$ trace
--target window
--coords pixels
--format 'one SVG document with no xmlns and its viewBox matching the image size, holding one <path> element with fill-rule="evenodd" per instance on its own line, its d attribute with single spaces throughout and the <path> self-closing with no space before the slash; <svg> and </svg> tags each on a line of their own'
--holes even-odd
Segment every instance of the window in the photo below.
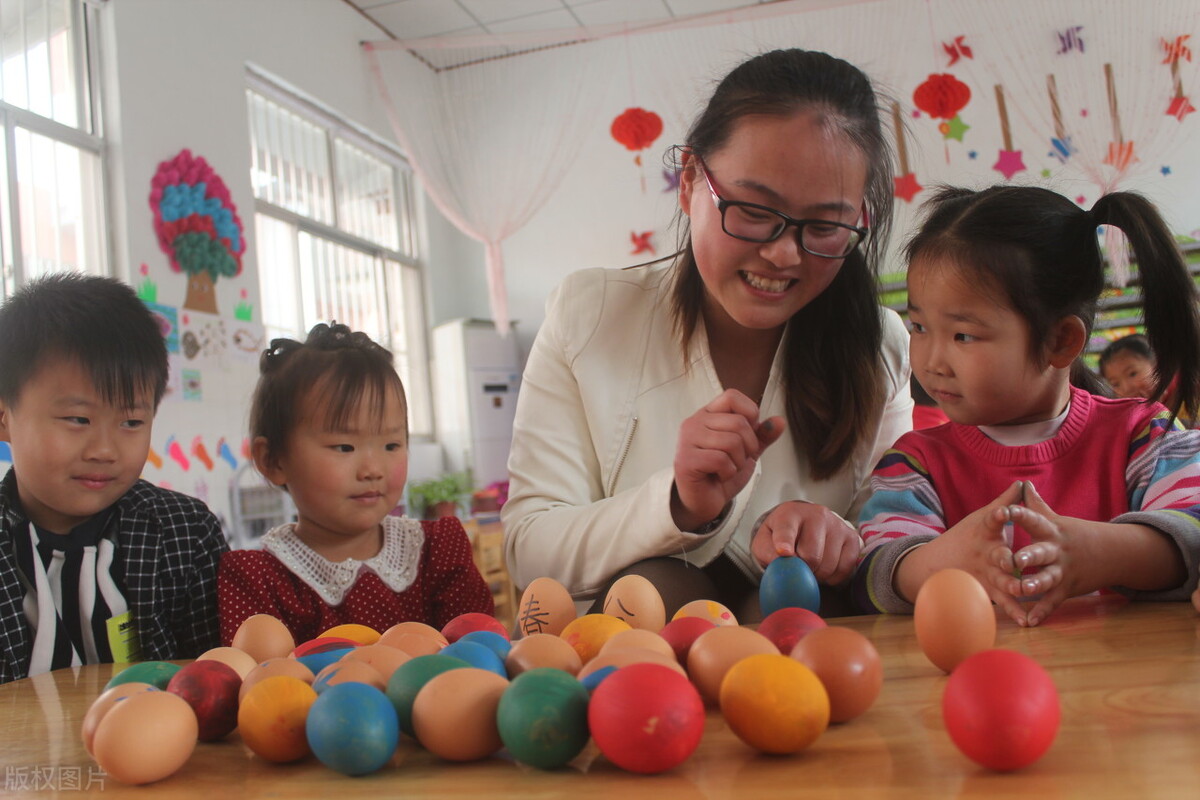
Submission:
<svg viewBox="0 0 1200 800">
<path fill-rule="evenodd" d="M 0 0 L 0 205 L 0 261 L 3 296 L 7 297 L 26 280 L 52 272 L 74 270 L 97 274 L 108 274 L 108 248 L 104 222 L 103 151 L 93 94 L 95 11 L 80 0 Z"/>
<path fill-rule="evenodd" d="M 421 265 L 417 251 L 413 178 L 410 166 L 396 151 L 314 103 L 284 90 L 256 73 L 250 73 L 247 94 L 252 150 L 252 179 L 256 200 L 256 234 L 263 317 L 268 337 L 302 338 L 314 324 L 335 320 L 364 332 L 391 351 L 408 395 L 411 435 L 432 437 L 433 425 L 427 364 Z"/>
</svg>

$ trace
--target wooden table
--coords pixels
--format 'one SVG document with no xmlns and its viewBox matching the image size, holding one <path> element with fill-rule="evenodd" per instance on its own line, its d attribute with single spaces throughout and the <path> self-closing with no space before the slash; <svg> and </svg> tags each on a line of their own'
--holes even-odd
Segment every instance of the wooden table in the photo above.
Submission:
<svg viewBox="0 0 1200 800">
<path fill-rule="evenodd" d="M 378 796 L 426 797 L 495 796 L 684 800 L 734 797 L 827 798 L 899 797 L 930 798 L 1019 796 L 1026 799 L 1196 797 L 1200 794 L 1200 620 L 1190 604 L 1130 604 L 1117 597 L 1073 599 L 1038 629 L 1024 630 L 1002 620 L 997 645 L 1025 652 L 1047 668 L 1062 695 L 1062 726 L 1052 749 L 1033 766 L 1011 774 L 993 774 L 967 760 L 951 743 L 942 725 L 940 703 L 946 677 L 927 661 L 916 645 L 910 616 L 848 617 L 835 622 L 861 631 L 873 640 L 882 655 L 886 679 L 878 703 L 861 718 L 830 728 L 809 750 L 792 757 L 770 757 L 754 752 L 736 739 L 717 712 L 711 712 L 700 748 L 678 769 L 656 776 L 639 776 L 618 770 L 591 745 L 567 769 L 544 773 L 499 757 L 471 764 L 442 763 L 410 742 L 403 741 L 391 765 L 369 777 L 347 778 L 311 759 L 294 765 L 271 765 L 250 754 L 235 733 L 222 742 L 199 744 L 190 761 L 172 777 L 147 787 L 127 787 L 102 774 L 86 754 L 79 737 L 81 718 L 112 673 L 111 664 L 68 669 L 0 686 L 0 755 L 5 779 L 0 795 L 26 797 L 57 790 L 66 797 L 90 784 L 108 797 L 235 798 L 266 795 L 283 797 Z"/>
</svg>

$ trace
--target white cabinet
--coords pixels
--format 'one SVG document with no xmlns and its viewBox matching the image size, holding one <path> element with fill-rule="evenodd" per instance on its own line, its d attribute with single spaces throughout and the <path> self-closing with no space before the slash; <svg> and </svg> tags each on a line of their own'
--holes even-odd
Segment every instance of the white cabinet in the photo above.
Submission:
<svg viewBox="0 0 1200 800">
<path fill-rule="evenodd" d="M 433 333 L 436 433 L 443 448 L 447 471 L 470 470 L 477 488 L 507 479 L 507 464 L 518 390 L 521 376 L 521 362 L 514 332 L 501 337 L 490 320 L 458 319 L 435 327 Z"/>
</svg>

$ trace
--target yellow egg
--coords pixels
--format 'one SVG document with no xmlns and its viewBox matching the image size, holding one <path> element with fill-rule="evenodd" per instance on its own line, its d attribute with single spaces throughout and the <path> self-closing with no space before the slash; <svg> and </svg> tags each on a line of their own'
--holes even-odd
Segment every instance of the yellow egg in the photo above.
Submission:
<svg viewBox="0 0 1200 800">
<path fill-rule="evenodd" d="M 249 617 L 239 626 L 231 642 L 232 646 L 249 654 L 256 664 L 272 658 L 287 656 L 295 647 L 294 638 L 286 626 L 275 617 L 265 614 L 257 614 Z"/>
<path fill-rule="evenodd" d="M 560 582 L 548 577 L 539 577 L 531 582 L 522 594 L 517 613 L 517 626 L 522 637 L 538 633 L 560 635 L 564 627 L 577 617 L 574 603 L 568 591 Z"/>
<path fill-rule="evenodd" d="M 276 657 L 263 662 L 257 666 L 243 679 L 239 692 L 239 703 L 244 699 L 249 689 L 257 683 L 269 677 L 284 676 L 295 677 L 311 685 L 315 677 L 311 670 L 302 662 L 294 658 L 286 657 Z"/>
<path fill-rule="evenodd" d="M 116 780 L 130 784 L 144 784 L 160 780 L 174 773 L 188 760 L 197 743 L 198 723 L 191 706 L 181 697 L 170 692 L 154 691 L 134 694 L 115 704 L 101 720 L 96 730 L 93 742 L 93 754 L 100 767 Z"/>
<path fill-rule="evenodd" d="M 604 614 L 587 614 L 573 620 L 563 628 L 560 637 L 574 648 L 585 665 L 596 655 L 607 640 L 617 633 L 631 629 L 628 623 L 618 618 Z"/>
<path fill-rule="evenodd" d="M 359 624 L 342 624 L 331 628 L 320 634 L 319 638 L 333 637 L 348 639 L 364 646 L 376 644 L 381 639 L 381 634 L 368 626 Z"/>
<path fill-rule="evenodd" d="M 978 580 L 964 570 L 949 568 L 938 571 L 928 578 L 920 588 L 914 607 L 914 623 L 916 636 L 921 649 L 933 664 L 948 673 L 971 654 L 994 647 L 996 632 L 996 619 L 991 600 Z"/>
<path fill-rule="evenodd" d="M 603 607 L 604 613 L 623 619 L 636 629 L 642 629 L 657 632 L 666 624 L 665 609 L 662 598 L 656 587 L 646 578 L 640 575 L 632 574 L 618 579 L 611 587 L 606 596 Z"/>
<path fill-rule="evenodd" d="M 253 669 L 258 666 L 258 662 L 246 652 L 234 647 L 217 647 L 209 650 L 200 655 L 196 660 L 215 660 L 229 665 L 244 680 Z"/>
</svg>

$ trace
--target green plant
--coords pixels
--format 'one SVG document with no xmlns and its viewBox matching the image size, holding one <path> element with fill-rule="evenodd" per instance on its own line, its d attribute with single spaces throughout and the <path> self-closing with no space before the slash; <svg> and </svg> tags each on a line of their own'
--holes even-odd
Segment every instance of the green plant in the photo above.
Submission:
<svg viewBox="0 0 1200 800">
<path fill-rule="evenodd" d="M 413 483 L 408 486 L 409 503 L 411 507 L 410 512 L 411 516 L 422 516 L 440 503 L 451 503 L 458 504 L 464 501 L 473 489 L 473 482 L 469 471 L 448 473 L 423 481 Z"/>
</svg>

